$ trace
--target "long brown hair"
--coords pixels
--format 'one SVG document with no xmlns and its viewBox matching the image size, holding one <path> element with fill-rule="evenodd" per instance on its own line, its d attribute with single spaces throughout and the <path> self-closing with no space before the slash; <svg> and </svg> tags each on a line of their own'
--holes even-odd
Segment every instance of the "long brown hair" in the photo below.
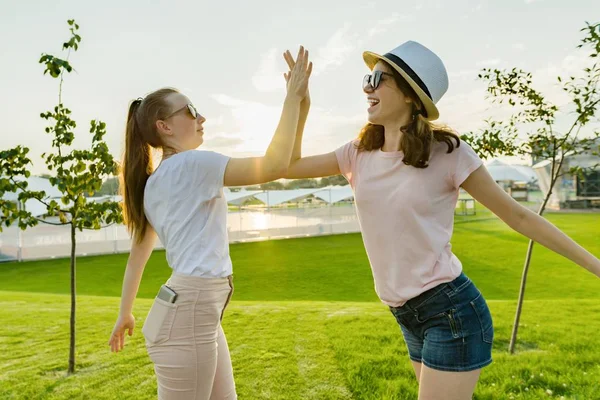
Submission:
<svg viewBox="0 0 600 400">
<path fill-rule="evenodd" d="M 412 100 L 412 121 L 407 125 L 401 128 L 402 133 L 399 150 L 403 151 L 404 155 L 403 162 L 417 168 L 424 168 L 428 167 L 433 141 L 446 143 L 450 154 L 454 148 L 460 146 L 460 137 L 448 127 L 432 123 L 426 119 L 424 106 L 415 92 L 405 79 L 393 68 L 388 66 L 392 72 L 397 86 L 404 94 Z M 385 140 L 384 129 L 382 125 L 367 123 L 360 132 L 358 137 L 359 141 L 358 146 L 359 151 L 370 151 L 382 148 Z"/>
<path fill-rule="evenodd" d="M 142 241 L 148 226 L 148 221 L 144 212 L 143 202 L 144 191 L 147 180 L 153 171 L 152 148 L 162 149 L 163 145 L 156 127 L 156 121 L 164 118 L 169 115 L 171 106 L 167 99 L 170 94 L 178 93 L 177 89 L 165 88 L 151 93 L 143 99 L 134 100 L 130 105 L 127 119 L 125 148 L 120 173 L 120 189 L 123 200 L 122 206 L 125 223 L 130 233 L 138 243 Z"/>
</svg>

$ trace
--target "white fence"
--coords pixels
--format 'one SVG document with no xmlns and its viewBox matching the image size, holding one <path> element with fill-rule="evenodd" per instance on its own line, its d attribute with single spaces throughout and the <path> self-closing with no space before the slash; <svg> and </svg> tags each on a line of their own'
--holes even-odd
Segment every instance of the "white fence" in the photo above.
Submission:
<svg viewBox="0 0 600 400">
<path fill-rule="evenodd" d="M 239 242 L 359 232 L 360 229 L 353 202 L 341 202 L 333 205 L 320 203 L 315 206 L 303 206 L 299 203 L 299 207 L 281 208 L 248 207 L 229 211 L 227 221 L 229 239 L 231 243 Z M 7 228 L 0 234 L 0 261 L 47 259 L 71 256 L 70 226 L 56 226 L 41 223 L 37 226 L 23 231 L 15 227 Z M 124 225 L 115 225 L 97 230 L 86 230 L 76 233 L 76 255 L 107 254 L 129 252 L 131 245 L 130 237 Z M 475 211 L 475 202 L 471 199 L 460 199 L 456 208 L 456 215 L 473 215 Z M 158 240 L 156 248 L 161 249 L 162 245 Z"/>
<path fill-rule="evenodd" d="M 346 203 L 332 206 L 289 208 L 252 208 L 229 212 L 227 222 L 230 242 L 237 242 L 346 233 L 359 231 L 359 225 L 353 204 Z M 69 226 L 57 226 L 40 224 L 23 232 L 16 227 L 6 228 L 0 235 L 0 261 L 45 259 L 69 256 L 71 249 Z M 114 225 L 98 230 L 85 230 L 76 234 L 76 255 L 104 254 L 129 252 L 131 243 L 126 228 L 122 225 Z M 163 245 L 158 242 L 156 248 L 160 249 Z"/>
</svg>

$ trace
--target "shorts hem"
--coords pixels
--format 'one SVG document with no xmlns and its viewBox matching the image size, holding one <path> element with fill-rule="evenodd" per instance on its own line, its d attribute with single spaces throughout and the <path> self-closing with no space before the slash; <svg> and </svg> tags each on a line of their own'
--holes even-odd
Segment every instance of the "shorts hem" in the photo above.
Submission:
<svg viewBox="0 0 600 400">
<path fill-rule="evenodd" d="M 467 366 L 463 367 L 456 367 L 438 366 L 430 363 L 423 360 L 422 363 L 429 368 L 436 370 L 448 372 L 467 372 L 475 370 L 480 369 L 491 364 L 493 360 L 492 358 L 480 363 Z"/>
</svg>

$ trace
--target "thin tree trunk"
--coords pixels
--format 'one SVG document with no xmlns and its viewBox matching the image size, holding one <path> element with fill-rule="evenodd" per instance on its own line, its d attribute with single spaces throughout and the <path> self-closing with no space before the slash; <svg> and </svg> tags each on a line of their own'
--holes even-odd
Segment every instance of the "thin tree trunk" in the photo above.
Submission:
<svg viewBox="0 0 600 400">
<path fill-rule="evenodd" d="M 75 372 L 75 343 L 76 299 L 76 259 L 75 255 L 76 245 L 76 236 L 75 225 L 71 221 L 71 293 L 71 305 L 70 328 L 70 347 L 69 360 L 68 373 L 71 374 Z"/>
<path fill-rule="evenodd" d="M 517 307 L 509 348 L 509 353 L 514 354 L 516 345 L 519 325 L 521 315 L 525 292 L 528 273 L 534 245 L 534 241 L 530 239 L 529 243 L 524 266 L 522 276 Z M 541 216 L 545 210 L 545 208 L 552 194 L 553 185 L 552 185 L 543 202 L 537 214 Z"/>
<path fill-rule="evenodd" d="M 509 353 L 514 354 L 517 339 L 518 331 L 525 291 L 528 272 L 534 244 L 533 240 L 530 240 L 529 243 L 524 266 L 522 276 L 517 307 L 511 338 L 509 346 Z"/>
</svg>

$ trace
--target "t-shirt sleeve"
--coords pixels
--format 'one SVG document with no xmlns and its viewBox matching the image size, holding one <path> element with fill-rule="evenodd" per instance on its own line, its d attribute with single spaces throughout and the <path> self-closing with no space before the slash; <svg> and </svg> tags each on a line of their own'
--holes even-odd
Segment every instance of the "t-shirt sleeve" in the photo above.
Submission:
<svg viewBox="0 0 600 400">
<path fill-rule="evenodd" d="M 188 160 L 189 165 L 185 172 L 187 174 L 192 174 L 194 183 L 196 187 L 200 187 L 210 198 L 217 197 L 224 185 L 224 176 L 227 165 L 230 159 L 230 157 L 211 151 L 199 151 L 195 150 L 190 153 Z"/>
<path fill-rule="evenodd" d="M 358 152 L 356 145 L 356 141 L 351 141 L 342 146 L 335 150 L 335 152 L 341 174 L 346 178 L 352 187 L 354 187 L 354 180 L 356 160 Z"/>
<path fill-rule="evenodd" d="M 470 176 L 470 174 L 480 167 L 484 163 L 469 144 L 461 140 L 459 147 L 454 150 L 456 154 L 450 167 L 450 175 L 454 188 L 458 189 L 463 182 Z"/>
</svg>

